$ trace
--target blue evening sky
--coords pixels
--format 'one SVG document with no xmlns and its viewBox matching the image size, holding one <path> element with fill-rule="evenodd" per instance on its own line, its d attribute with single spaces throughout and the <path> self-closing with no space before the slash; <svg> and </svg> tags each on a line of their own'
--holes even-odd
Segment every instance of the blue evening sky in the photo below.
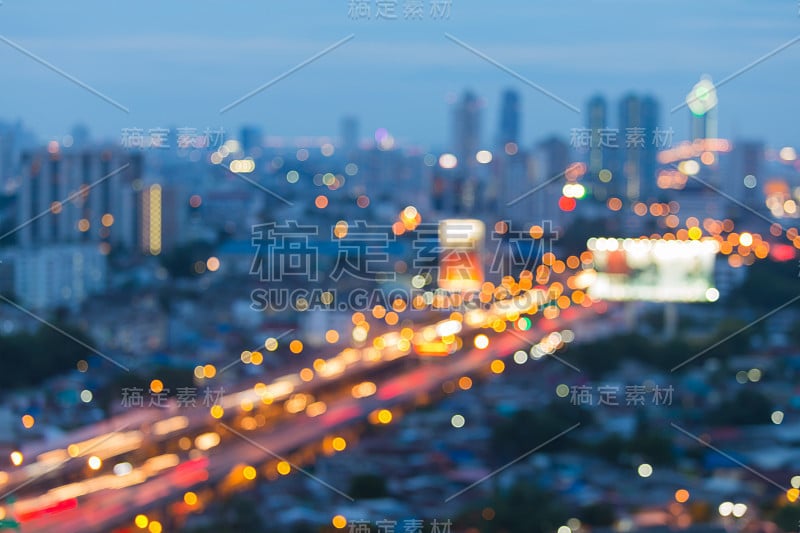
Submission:
<svg viewBox="0 0 800 533">
<path fill-rule="evenodd" d="M 62 137 L 78 121 L 86 123 L 95 135 L 118 139 L 122 128 L 188 127 L 237 129 L 243 123 L 259 124 L 267 135 L 336 136 L 341 116 L 352 113 L 360 118 L 362 136 L 383 126 L 402 141 L 446 146 L 451 134 L 448 103 L 467 87 L 485 99 L 484 135 L 487 142 L 495 137 L 500 92 L 507 87 L 517 88 L 523 96 L 523 141 L 527 144 L 553 133 L 568 137 L 570 129 L 583 126 L 586 119 L 445 38 L 447 32 L 580 109 L 594 92 L 602 92 L 612 101 L 612 116 L 616 117 L 616 102 L 626 91 L 651 92 L 661 101 L 661 123 L 681 136 L 687 131 L 687 109 L 669 114 L 704 72 L 719 81 L 800 35 L 798 0 L 497 0 L 453 0 L 448 20 L 434 20 L 430 12 L 432 0 L 426 0 L 423 21 L 403 19 L 404 0 L 396 0 L 397 20 L 375 20 L 376 0 L 371 0 L 371 20 L 351 20 L 348 0 L 271 0 L 230 2 L 190 1 L 2 0 L 0 7 L 0 34 L 130 109 L 126 114 L 0 41 L 0 120 L 21 119 L 43 139 Z M 718 89 L 720 132 L 723 136 L 761 138 L 774 145 L 799 144 L 800 46 L 799 41 Z M 218 110 L 352 33 L 354 39 L 224 114 Z"/>
</svg>

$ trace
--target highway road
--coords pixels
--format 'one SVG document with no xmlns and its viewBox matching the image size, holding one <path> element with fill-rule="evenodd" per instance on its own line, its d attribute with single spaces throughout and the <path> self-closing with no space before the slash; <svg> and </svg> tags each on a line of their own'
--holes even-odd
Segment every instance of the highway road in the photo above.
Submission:
<svg viewBox="0 0 800 533">
<path fill-rule="evenodd" d="M 111 464 L 114 457 L 157 445 L 164 453 L 135 466 L 130 473 L 120 476 L 105 472 L 73 484 L 59 485 L 58 467 L 54 469 L 53 457 L 61 457 L 57 450 L 50 450 L 43 464 L 29 464 L 26 478 L 19 474 L 3 488 L 19 488 L 19 498 L 13 512 L 21 518 L 25 532 L 99 532 L 130 524 L 135 515 L 163 507 L 166 502 L 180 502 L 185 491 L 223 480 L 242 465 L 258 465 L 329 437 L 350 425 L 364 422 L 372 411 L 412 402 L 421 395 L 439 390 L 443 382 L 483 371 L 493 359 L 507 357 L 521 349 L 526 350 L 551 332 L 568 328 L 591 336 L 606 333 L 609 328 L 598 329 L 598 306 L 605 307 L 602 303 L 587 307 L 576 306 L 566 309 L 555 319 L 539 319 L 529 331 L 506 330 L 499 333 L 485 327 L 488 322 L 507 313 L 494 307 L 470 325 L 466 316 L 460 333 L 465 347 L 448 357 L 436 358 L 436 364 L 408 364 L 393 366 L 391 372 L 381 372 L 387 365 L 414 353 L 396 347 L 396 332 L 385 333 L 387 342 L 378 359 L 370 349 L 345 349 L 327 360 L 328 371 L 321 372 L 308 382 L 286 375 L 260 388 L 252 387 L 227 396 L 221 401 L 226 413 L 218 420 L 212 417 L 207 409 L 187 410 L 144 410 L 98 425 L 91 441 L 86 430 L 82 436 L 89 444 L 80 456 L 55 465 L 63 468 L 70 463 L 83 467 L 86 455 L 96 455 Z M 238 426 L 243 401 L 261 405 L 267 396 L 273 408 L 298 395 L 319 394 L 315 399 L 326 397 L 324 412 L 312 417 L 303 409 L 292 415 L 276 415 L 272 423 L 246 430 Z M 182 437 L 192 435 L 195 439 L 202 433 L 219 435 L 218 443 L 205 450 L 166 452 Z M 374 379 L 375 392 L 361 399 L 345 392 L 364 379 Z M 153 423 L 174 420 L 179 429 L 157 435 L 152 432 Z M 25 483 L 36 484 L 45 467 L 55 470 L 40 478 L 49 489 L 31 494 Z M 484 350 L 470 344 L 477 333 L 485 333 L 491 342 Z M 557 364 L 553 361 L 540 361 L 536 364 Z"/>
</svg>

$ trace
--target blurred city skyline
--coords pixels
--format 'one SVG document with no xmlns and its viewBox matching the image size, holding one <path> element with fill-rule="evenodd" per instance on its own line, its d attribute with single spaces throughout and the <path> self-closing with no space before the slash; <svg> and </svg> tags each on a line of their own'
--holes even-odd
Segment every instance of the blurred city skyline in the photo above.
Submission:
<svg viewBox="0 0 800 533">
<path fill-rule="evenodd" d="M 60 3 L 0 0 L 0 57 L 5 98 L 0 101 L 0 396 L 0 531 L 114 533 L 349 532 L 463 533 L 795 533 L 800 519 L 800 127 L 797 115 L 800 0 L 542 2 L 454 0 L 303 0 L 292 3 Z"/>
</svg>

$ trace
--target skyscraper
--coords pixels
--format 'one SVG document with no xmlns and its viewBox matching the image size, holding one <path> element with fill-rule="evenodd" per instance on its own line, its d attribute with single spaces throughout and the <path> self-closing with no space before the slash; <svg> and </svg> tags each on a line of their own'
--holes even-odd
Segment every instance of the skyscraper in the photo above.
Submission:
<svg viewBox="0 0 800 533">
<path fill-rule="evenodd" d="M 509 143 L 519 144 L 520 126 L 520 100 L 518 92 L 510 88 L 503 92 L 502 99 L 498 137 L 497 139 L 499 147 L 503 147 Z"/>
<path fill-rule="evenodd" d="M 763 185 L 765 176 L 762 174 L 765 150 L 763 142 L 748 140 L 735 141 L 729 158 L 733 161 L 731 167 L 723 176 L 723 187 L 728 194 L 752 208 L 763 207 Z"/>
<path fill-rule="evenodd" d="M 535 174 L 534 185 L 542 188 L 530 195 L 535 203 L 534 211 L 541 221 L 550 220 L 557 225 L 562 221 L 563 213 L 557 205 L 562 193 L 563 178 L 547 186 L 543 186 L 557 176 L 565 172 L 570 164 L 570 145 L 564 140 L 555 136 L 551 136 L 538 143 L 534 150 L 535 168 Z"/>
<path fill-rule="evenodd" d="M 658 165 L 657 161 L 658 151 L 660 147 L 654 136 L 659 127 L 659 103 L 654 97 L 647 95 L 642 99 L 641 108 L 641 126 L 644 130 L 644 147 L 641 153 L 641 183 L 640 196 L 644 198 L 649 198 L 657 195 L 657 184 L 656 186 Z"/>
<path fill-rule="evenodd" d="M 641 190 L 641 153 L 642 147 L 639 135 L 643 133 L 643 129 L 641 125 L 641 100 L 636 94 L 628 94 L 619 103 L 619 114 L 620 136 L 619 143 L 621 155 L 620 166 L 624 183 L 624 189 L 620 191 L 628 200 L 638 200 Z"/>
<path fill-rule="evenodd" d="M 453 113 L 453 139 L 454 153 L 458 160 L 459 174 L 468 173 L 475 163 L 475 155 L 480 148 L 481 136 L 481 102 L 472 91 L 466 90 L 460 101 L 456 103 Z"/>
<path fill-rule="evenodd" d="M 591 98 L 587 104 L 587 128 L 589 132 L 588 147 L 578 144 L 581 152 L 588 152 L 586 157 L 588 182 L 591 187 L 593 196 L 600 200 L 605 200 L 610 195 L 616 183 L 613 183 L 614 167 L 612 148 L 604 135 L 608 131 L 608 115 L 606 98 L 598 94 Z M 621 179 L 618 175 L 615 179 Z"/>
<path fill-rule="evenodd" d="M 620 159 L 619 170 L 622 174 L 625 189 L 620 192 L 628 199 L 632 201 L 653 195 L 656 191 L 656 169 L 657 147 L 652 138 L 658 124 L 658 103 L 653 97 L 647 96 L 642 98 L 634 94 L 628 94 L 621 100 L 619 110 L 620 137 L 619 141 Z"/>
<path fill-rule="evenodd" d="M 250 154 L 253 149 L 262 147 L 263 135 L 261 130 L 258 126 L 250 125 L 246 125 L 241 128 L 240 136 L 241 138 L 241 147 L 245 154 Z"/>
<path fill-rule="evenodd" d="M 600 170 L 607 168 L 608 163 L 605 151 L 601 143 L 601 134 L 607 127 L 607 106 L 605 98 L 601 95 L 596 95 L 589 100 L 587 107 L 587 127 L 590 131 L 590 140 L 589 153 L 587 167 L 589 176 L 593 179 L 597 179 Z"/>
<path fill-rule="evenodd" d="M 340 125 L 340 148 L 344 151 L 345 155 L 352 153 L 358 149 L 359 135 L 359 126 L 358 119 L 353 116 L 347 116 L 342 119 Z"/>
<path fill-rule="evenodd" d="M 79 123 L 74 125 L 71 131 L 72 142 L 72 146 L 77 149 L 78 148 L 84 148 L 88 146 L 91 141 L 91 137 L 89 129 L 84 123 Z"/>
<path fill-rule="evenodd" d="M 718 134 L 717 119 L 717 98 L 716 89 L 710 77 L 705 74 L 701 79 L 693 88 L 686 98 L 686 102 L 690 112 L 690 131 L 692 140 L 712 138 L 717 138 Z"/>
<path fill-rule="evenodd" d="M 536 177 L 534 173 L 535 169 L 532 157 L 523 150 L 512 155 L 499 150 L 491 163 L 492 180 L 487 184 L 494 196 L 494 208 L 496 213 L 503 218 L 522 224 L 531 224 L 540 220 L 541 213 L 537 211 L 539 195 L 529 193 L 537 185 L 533 182 Z"/>
</svg>

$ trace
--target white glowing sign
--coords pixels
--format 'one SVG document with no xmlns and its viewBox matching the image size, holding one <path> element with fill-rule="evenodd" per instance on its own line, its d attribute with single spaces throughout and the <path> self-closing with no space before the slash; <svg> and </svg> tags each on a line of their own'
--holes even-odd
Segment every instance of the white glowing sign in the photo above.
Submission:
<svg viewBox="0 0 800 533">
<path fill-rule="evenodd" d="M 663 302 L 714 302 L 720 295 L 714 287 L 714 261 L 719 249 L 718 243 L 713 240 L 685 241 L 671 240 L 641 239 L 592 238 L 587 243 L 588 249 L 592 252 L 597 273 L 589 288 L 589 295 L 593 298 L 615 301 L 637 300 Z"/>
</svg>

